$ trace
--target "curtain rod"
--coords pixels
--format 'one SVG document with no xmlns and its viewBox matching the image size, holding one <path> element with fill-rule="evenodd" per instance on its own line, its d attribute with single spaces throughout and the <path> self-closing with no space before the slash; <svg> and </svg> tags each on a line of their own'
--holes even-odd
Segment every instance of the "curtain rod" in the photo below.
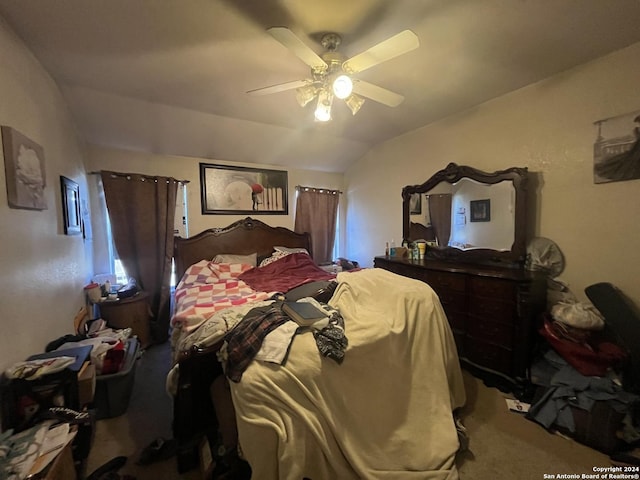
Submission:
<svg viewBox="0 0 640 480">
<path fill-rule="evenodd" d="M 152 175 L 139 174 L 114 172 L 110 172 L 116 176 L 120 176 L 125 177 L 131 175 L 139 175 L 143 177 L 150 178 L 154 178 L 154 176 Z M 101 175 L 102 171 L 93 171 L 88 173 L 91 175 Z M 183 184 L 187 184 L 191 182 L 188 180 L 175 180 L 178 182 Z"/>
<path fill-rule="evenodd" d="M 296 189 L 300 190 L 304 190 L 319 191 L 321 194 L 324 190 L 325 191 L 336 194 L 340 194 L 344 193 L 342 191 L 328 188 L 306 186 L 296 185 Z"/>
</svg>

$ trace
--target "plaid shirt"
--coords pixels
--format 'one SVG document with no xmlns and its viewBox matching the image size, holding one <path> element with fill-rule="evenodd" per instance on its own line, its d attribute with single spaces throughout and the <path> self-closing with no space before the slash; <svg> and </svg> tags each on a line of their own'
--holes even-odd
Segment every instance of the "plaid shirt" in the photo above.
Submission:
<svg viewBox="0 0 640 480">
<path fill-rule="evenodd" d="M 257 307 L 249 311 L 238 325 L 224 336 L 227 343 L 227 351 L 226 376 L 236 383 L 240 381 L 243 373 L 260 349 L 266 335 L 274 329 L 290 319 L 282 311 L 282 302 L 278 301 L 266 306 Z"/>
<path fill-rule="evenodd" d="M 236 383 L 240 381 L 243 373 L 259 351 L 267 334 L 290 319 L 282 310 L 283 301 L 277 301 L 272 304 L 251 309 L 236 326 L 224 337 L 227 343 L 227 353 L 225 373 L 228 378 Z M 348 342 L 344 332 L 344 320 L 338 311 L 325 304 L 320 305 L 326 311 L 330 318 L 329 325 L 320 330 L 313 330 L 315 341 L 321 355 L 342 364 Z"/>
</svg>

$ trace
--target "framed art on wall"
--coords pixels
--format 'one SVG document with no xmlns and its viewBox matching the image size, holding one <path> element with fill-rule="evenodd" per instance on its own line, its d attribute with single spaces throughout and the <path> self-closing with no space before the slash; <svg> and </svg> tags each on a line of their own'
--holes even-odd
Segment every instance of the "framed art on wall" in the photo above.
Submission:
<svg viewBox="0 0 640 480">
<path fill-rule="evenodd" d="M 12 208 L 36 210 L 47 210 L 47 204 L 44 192 L 46 180 L 43 148 L 38 144 L 16 130 L 7 126 L 1 126 L 4 155 L 8 205 Z"/>
<path fill-rule="evenodd" d="M 78 235 L 82 233 L 82 227 L 81 206 L 79 190 L 79 185 L 75 182 L 64 176 L 60 176 L 63 217 L 64 231 L 66 235 Z"/>
<path fill-rule="evenodd" d="M 210 164 L 200 163 L 200 178 L 202 214 L 261 214 L 284 215 L 288 214 L 288 182 L 287 171 Z"/>
<path fill-rule="evenodd" d="M 475 200 L 470 201 L 470 222 L 488 222 L 491 220 L 490 207 L 490 199 L 484 199 L 482 200 Z"/>
<path fill-rule="evenodd" d="M 626 114 L 596 121 L 597 135 L 594 145 L 594 184 L 638 179 L 640 178 L 640 109 Z"/>
<path fill-rule="evenodd" d="M 412 215 L 417 214 L 421 214 L 422 212 L 422 195 L 418 193 L 416 193 L 411 195 L 409 200 L 410 214 Z"/>
</svg>

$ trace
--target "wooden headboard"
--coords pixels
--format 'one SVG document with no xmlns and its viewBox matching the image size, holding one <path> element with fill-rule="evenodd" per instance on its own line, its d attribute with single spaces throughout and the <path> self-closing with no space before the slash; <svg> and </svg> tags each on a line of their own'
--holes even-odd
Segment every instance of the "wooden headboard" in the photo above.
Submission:
<svg viewBox="0 0 640 480">
<path fill-rule="evenodd" d="M 310 234 L 306 233 L 296 233 L 284 227 L 272 227 L 259 220 L 249 217 L 237 221 L 226 227 L 209 229 L 189 238 L 175 237 L 174 242 L 174 255 L 177 279 L 181 278 L 188 267 L 203 259 L 210 259 L 219 254 L 236 254 L 243 255 L 256 253 L 259 260 L 272 255 L 274 246 L 297 247 L 306 248 L 312 255 Z"/>
<path fill-rule="evenodd" d="M 424 226 L 423 224 L 419 223 L 410 222 L 410 238 L 413 240 L 424 240 L 431 241 L 436 240 L 435 232 L 432 226 Z"/>
</svg>

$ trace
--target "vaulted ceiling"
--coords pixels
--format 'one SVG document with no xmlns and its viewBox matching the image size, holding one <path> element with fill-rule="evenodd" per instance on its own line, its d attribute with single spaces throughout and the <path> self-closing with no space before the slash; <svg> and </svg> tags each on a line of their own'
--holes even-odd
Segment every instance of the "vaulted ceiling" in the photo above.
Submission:
<svg viewBox="0 0 640 480">
<path fill-rule="evenodd" d="M 131 0 L 0 0 L 0 14 L 54 78 L 68 103 L 81 135 L 88 143 L 165 154 L 341 172 L 378 143 L 640 41 L 640 1 L 634 0 Z M 326 31 L 340 34 L 343 41 L 339 48 L 348 58 L 407 28 L 418 34 L 420 47 L 361 73 L 359 78 L 404 95 L 405 102 L 393 108 L 368 100 L 354 117 L 344 104 L 334 104 L 332 122 L 314 122 L 312 103 L 303 108 L 296 102 L 295 89 L 264 96 L 247 95 L 248 90 L 310 77 L 309 67 L 265 31 L 272 26 L 286 26 L 317 53 L 324 51 L 318 40 Z"/>
</svg>

